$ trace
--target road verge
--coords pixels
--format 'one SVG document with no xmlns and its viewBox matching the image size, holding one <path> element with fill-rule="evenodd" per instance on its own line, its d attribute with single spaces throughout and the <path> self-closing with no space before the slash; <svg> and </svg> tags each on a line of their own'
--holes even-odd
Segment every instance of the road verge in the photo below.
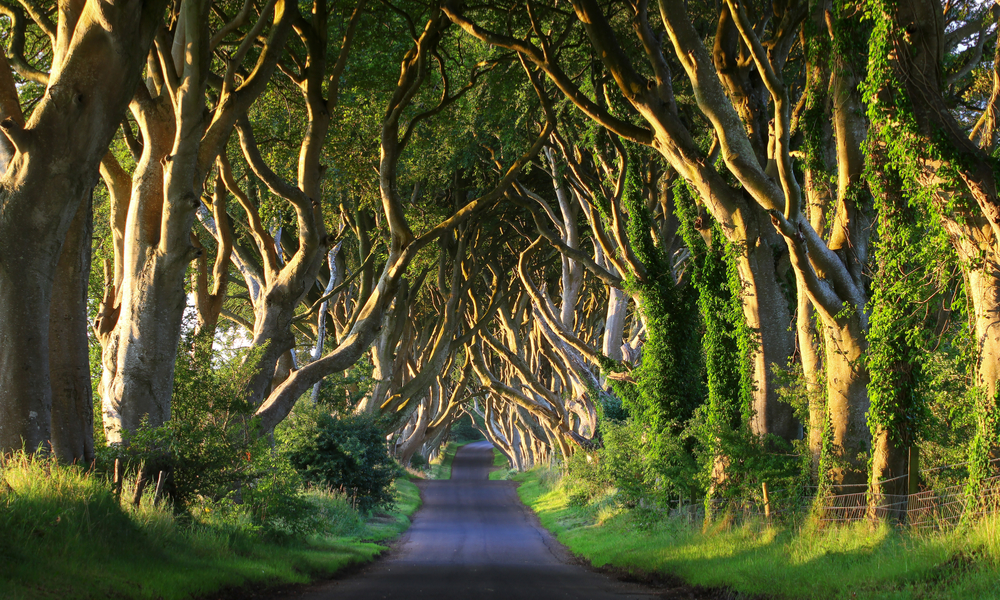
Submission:
<svg viewBox="0 0 1000 600">
<path fill-rule="evenodd" d="M 410 527 L 409 517 L 420 505 L 419 491 L 411 481 L 399 478 L 395 484 L 398 500 L 393 510 L 360 517 L 342 498 L 324 492 L 307 492 L 305 498 L 329 524 L 323 534 L 275 539 L 262 536 L 241 522 L 220 521 L 212 525 L 192 521 L 190 514 L 174 514 L 166 502 L 155 506 L 149 498 L 137 505 L 119 502 L 105 479 L 77 467 L 60 466 L 51 461 L 30 461 L 6 461 L 0 465 L 0 598 L 6 600 L 115 598 L 176 600 L 225 596 L 239 590 L 261 590 L 328 577 L 352 565 L 369 562 L 385 550 L 389 541 Z"/>
<path fill-rule="evenodd" d="M 994 517 L 962 530 L 918 534 L 908 533 L 884 524 L 861 523 L 820 529 L 805 523 L 772 526 L 756 522 L 734 527 L 721 518 L 712 529 L 647 508 L 616 506 L 613 492 L 587 505 L 574 504 L 571 488 L 554 469 L 539 468 L 515 476 L 520 498 L 538 515 L 540 522 L 577 556 L 593 566 L 642 581 L 677 578 L 703 589 L 727 589 L 729 598 L 844 599 L 931 599 L 1000 598 L 1000 520 Z"/>
</svg>

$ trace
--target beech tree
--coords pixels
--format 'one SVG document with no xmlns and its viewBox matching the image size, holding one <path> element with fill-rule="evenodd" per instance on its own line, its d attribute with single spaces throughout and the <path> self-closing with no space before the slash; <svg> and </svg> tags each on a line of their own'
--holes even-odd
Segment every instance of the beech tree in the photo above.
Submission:
<svg viewBox="0 0 1000 600">
<path fill-rule="evenodd" d="M 869 419 L 868 306 L 870 241 L 875 217 L 872 193 L 866 174 L 866 141 L 869 121 L 860 89 L 866 65 L 891 64 L 901 54 L 885 50 L 879 34 L 872 38 L 873 52 L 885 52 L 889 63 L 879 63 L 856 51 L 867 47 L 869 37 L 861 5 L 789 2 L 761 9 L 752 3 L 727 2 L 717 7 L 660 2 L 658 16 L 642 1 L 607 7 L 581 0 L 568 12 L 555 5 L 532 3 L 514 19 L 507 4 L 493 3 L 468 9 L 449 3 L 444 11 L 471 36 L 504 51 L 513 51 L 548 77 L 577 110 L 616 137 L 655 149 L 671 169 L 686 182 L 733 249 L 741 284 L 740 302 L 755 343 L 750 347 L 754 393 L 751 427 L 759 436 L 771 433 L 790 439 L 797 436 L 789 408 L 777 401 L 772 370 L 785 365 L 795 349 L 813 398 L 808 421 L 809 443 L 815 467 L 825 464 L 820 476 L 843 492 L 869 485 L 869 469 L 863 457 L 874 451 L 876 480 L 896 477 L 905 472 L 905 446 L 886 419 Z M 973 11 L 932 60 L 905 64 L 907 82 L 932 81 L 917 73 L 939 72 L 943 49 L 963 48 L 960 40 L 973 38 L 948 80 L 953 83 L 968 75 L 982 57 L 982 43 L 991 35 L 980 12 Z M 930 24 L 943 36 L 946 20 L 928 15 L 945 13 L 932 2 L 920 7 L 875 8 L 896 18 Z M 961 179 L 967 183 L 970 197 L 988 206 L 990 183 L 977 180 L 966 167 Z M 980 381 L 989 395 L 991 361 L 982 326 L 978 329 L 981 342 Z M 952 132 L 959 130 L 946 103 L 938 100 L 933 112 Z M 893 94 L 898 86 L 882 69 L 871 89 Z M 973 305 L 983 304 L 977 269 L 968 270 Z M 965 214 L 961 232 L 953 236 L 958 247 L 975 239 Z M 992 138 L 985 115 L 972 135 L 978 139 Z M 589 79 L 567 75 L 588 67 L 595 74 Z M 783 289 L 788 277 L 795 277 L 794 294 Z M 967 132 L 953 138 L 969 149 Z M 616 248 L 628 260 L 628 249 L 617 239 Z M 870 91 L 872 106 L 880 102 L 876 91 Z M 814 314 L 821 324 L 819 337 L 813 324 Z M 820 380 L 826 380 L 825 393 L 817 393 Z"/>
<path fill-rule="evenodd" d="M 978 432 L 972 443 L 973 478 L 986 475 L 989 455 L 1000 444 L 997 411 L 998 320 L 997 305 L 1000 300 L 1000 273 L 997 269 L 996 242 L 998 236 L 997 189 L 993 151 L 996 146 L 995 118 L 999 84 L 996 58 L 985 72 L 991 92 L 971 107 L 969 123 L 960 123 L 954 108 L 958 84 L 980 65 L 986 39 L 996 40 L 997 7 L 942 7 L 937 1 L 872 3 L 871 14 L 874 21 L 868 76 L 865 87 L 869 118 L 873 121 L 876 148 L 884 154 L 882 169 L 900 180 L 903 191 L 933 215 L 949 239 L 961 264 L 969 305 L 969 325 L 975 344 L 975 382 L 980 389 Z M 944 68 L 945 57 L 956 53 L 950 69 Z M 882 420 L 890 421 L 894 415 L 882 413 Z"/>
<path fill-rule="evenodd" d="M 398 83 L 388 104 L 381 128 L 379 172 L 379 192 L 384 222 L 389 232 L 388 254 L 382 274 L 364 303 L 360 304 L 349 328 L 332 352 L 296 371 L 272 391 L 257 412 L 263 430 L 269 430 L 288 414 L 298 397 L 327 374 L 338 372 L 355 363 L 368 348 L 381 328 L 384 314 L 411 262 L 419 251 L 458 225 L 496 203 L 526 163 L 537 154 L 554 126 L 554 119 L 549 108 L 544 104 L 544 119 L 539 136 L 502 174 L 489 191 L 469 201 L 419 235 L 414 233 L 406 216 L 397 185 L 397 170 L 402 153 L 411 139 L 416 125 L 422 121 L 439 113 L 461 96 L 474 83 L 476 75 L 474 70 L 468 85 L 453 92 L 446 75 L 442 74 L 442 93 L 433 107 L 423 111 L 408 111 L 417 93 L 427 80 L 439 41 L 450 23 L 441 12 L 433 11 L 419 36 L 414 36 L 414 45 L 405 53 Z"/>
<path fill-rule="evenodd" d="M 971 2 L 912 0 L 835 3 L 818 0 L 600 3 L 593 0 L 424 4 L 316 0 L 309 5 L 186 0 L 169 5 L 123 3 L 0 6 L 0 132 L 5 182 L 0 197 L 0 445 L 3 451 L 49 447 L 65 462 L 94 458 L 89 343 L 101 345 L 100 415 L 108 442 L 127 448 L 131 434 L 169 422 L 176 361 L 189 353 L 206 364 L 247 345 L 241 398 L 254 407 L 255 436 L 268 435 L 301 401 L 319 402 L 345 369 L 364 376 L 365 395 L 347 409 L 376 415 L 398 460 L 433 453 L 459 415 L 468 414 L 517 469 L 553 459 L 576 461 L 624 440 L 650 440 L 644 456 L 662 472 L 644 482 L 663 500 L 676 493 L 734 497 L 767 481 L 812 482 L 832 493 L 864 492 L 872 510 L 910 489 L 920 453 L 953 456 L 933 430 L 959 431 L 934 414 L 976 397 L 970 481 L 982 479 L 998 446 L 996 210 L 997 10 Z M 105 257 L 101 297 L 87 296 L 93 239 Z M 945 401 L 941 373 L 959 380 L 962 399 Z M 973 365 L 960 352 L 966 317 Z"/>
<path fill-rule="evenodd" d="M 162 18 L 163 2 L 76 2 L 60 2 L 53 11 L 28 4 L 32 20 L 50 41 L 49 65 L 33 65 L 23 53 L 24 17 L 19 7 L 6 9 L 13 18 L 14 66 L 31 80 L 43 84 L 46 89 L 25 120 L 7 59 L 0 61 L 5 165 L 0 224 L 3 245 L 0 255 L 0 345 L 0 452 L 23 448 L 31 451 L 51 442 L 53 451 L 64 460 L 89 459 L 92 455 L 91 401 L 86 343 L 85 283 L 88 278 L 89 197 L 97 179 L 97 169 L 139 80 L 147 53 Z M 59 344 L 50 344 L 51 336 L 59 336 Z"/>
<path fill-rule="evenodd" d="M 660 18 L 671 45 L 665 47 L 653 32 L 646 2 L 630 4 L 628 18 L 633 24 L 638 47 L 624 48 L 613 25 L 624 15 L 606 13 L 596 2 L 573 2 L 575 22 L 555 10 L 548 13 L 561 37 L 546 34 L 537 12 L 528 11 L 529 41 L 488 31 L 449 7 L 449 15 L 472 35 L 494 45 L 517 51 L 549 76 L 579 110 L 624 139 L 653 147 L 693 187 L 732 245 L 741 249 L 737 262 L 743 286 L 744 317 L 759 341 L 753 362 L 756 387 L 754 430 L 760 435 L 771 433 L 793 438 L 794 426 L 788 407 L 782 408 L 769 384 L 772 367 L 786 363 L 794 345 L 787 326 L 792 321 L 774 269 L 781 264 L 771 252 L 783 250 L 773 235 L 782 235 L 799 292 L 807 296 L 827 325 L 828 414 L 833 424 L 832 447 L 845 463 L 832 474 L 836 483 L 853 484 L 867 482 L 867 473 L 857 456 L 871 445 L 865 418 L 867 373 L 856 368 L 864 354 L 865 304 L 860 268 L 850 269 L 851 264 L 864 264 L 865 240 L 853 244 L 860 256 L 839 257 L 801 214 L 801 188 L 792 167 L 790 136 L 792 104 L 780 75 L 799 27 L 807 13 L 805 5 L 794 4 L 778 7 L 777 26 L 767 32 L 766 48 L 744 7 L 729 2 L 720 10 L 714 54 L 710 54 L 684 5 L 660 3 Z M 585 32 L 587 41 L 617 87 L 623 101 L 646 125 L 636 125 L 609 112 L 582 92 L 557 61 L 553 46 L 577 25 Z M 740 187 L 735 189 L 714 166 L 709 153 L 699 147 L 675 100 L 671 60 L 687 75 L 697 107 L 725 165 Z M 860 166 L 850 165 L 851 172 L 839 173 L 847 190 L 850 177 L 860 175 Z M 851 199 L 840 199 L 841 211 L 857 211 Z"/>
<path fill-rule="evenodd" d="M 268 85 L 298 9 L 279 0 L 265 5 L 219 74 L 213 72 L 212 55 L 227 37 L 250 19 L 251 5 L 210 34 L 210 2 L 190 0 L 177 5 L 170 30 L 164 28 L 149 56 L 147 83 L 137 91 L 131 107 L 143 141 L 130 189 L 121 180 L 122 170 L 111 164 L 104 172 L 119 179 L 109 183 L 116 211 L 125 211 L 124 231 L 119 234 L 122 246 L 115 254 L 121 257 L 120 279 L 106 282 L 107 296 L 96 328 L 102 340 L 104 373 L 101 386 L 104 424 L 108 441 L 121 442 L 123 432 L 135 432 L 143 421 L 153 428 L 169 419 L 174 367 L 186 297 L 183 285 L 188 265 L 200 252 L 191 242 L 191 229 L 207 178 L 236 123 Z M 274 21 L 251 72 L 237 84 L 237 72 L 269 21 Z M 214 107 L 206 111 L 206 96 L 213 76 L 222 81 Z"/>
</svg>

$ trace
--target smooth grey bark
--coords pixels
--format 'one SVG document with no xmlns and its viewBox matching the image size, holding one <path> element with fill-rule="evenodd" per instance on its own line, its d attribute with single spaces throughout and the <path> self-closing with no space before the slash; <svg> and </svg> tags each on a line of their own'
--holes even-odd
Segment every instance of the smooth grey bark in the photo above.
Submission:
<svg viewBox="0 0 1000 600">
<path fill-rule="evenodd" d="M 410 308 L 415 292 L 421 286 L 404 281 L 401 284 L 396 297 L 391 303 L 384 316 L 385 322 L 370 348 L 370 355 L 373 366 L 372 375 L 373 385 L 370 394 L 362 399 L 357 408 L 357 413 L 372 413 L 379 410 L 387 397 L 391 388 L 402 385 L 402 371 L 413 337 L 413 324 L 409 318 Z M 418 283 L 422 285 L 422 278 Z"/>
<path fill-rule="evenodd" d="M 807 425 L 808 445 L 813 480 L 818 481 L 824 433 L 826 425 L 826 414 L 825 391 L 821 389 L 820 378 L 823 374 L 822 355 L 813 316 L 812 306 L 807 294 L 802 293 L 798 295 L 796 330 L 806 392 L 808 397 L 808 406 L 809 420 Z"/>
<path fill-rule="evenodd" d="M 798 425 L 790 405 L 780 401 L 777 393 L 778 387 L 773 374 L 775 369 L 785 368 L 795 349 L 795 338 L 788 300 L 780 284 L 776 267 L 779 262 L 775 255 L 784 251 L 783 242 L 779 241 L 766 213 L 758 206 L 751 203 L 746 251 L 738 256 L 737 265 L 743 284 L 742 308 L 747 324 L 758 343 L 751 351 L 750 359 L 755 387 L 753 391 L 753 419 L 750 424 L 753 432 L 760 436 L 771 434 L 790 440 L 798 437 Z"/>
<path fill-rule="evenodd" d="M 160 426 L 169 419 L 175 358 L 180 332 L 180 322 L 187 299 L 182 284 L 189 260 L 196 256 L 187 254 L 168 260 L 159 250 L 166 192 L 164 184 L 165 168 L 175 137 L 175 119 L 169 99 L 164 96 L 152 99 L 145 93 L 131 106 L 143 137 L 143 149 L 134 171 L 124 233 L 121 288 L 115 329 L 104 346 L 104 377 L 102 381 L 102 407 L 106 437 L 109 443 L 120 443 L 127 432 L 136 432 L 144 420 L 151 427 Z M 176 285 L 162 285 L 170 278 Z"/>
<path fill-rule="evenodd" d="M 869 468 L 865 459 L 861 458 L 872 450 L 872 436 L 866 419 L 870 403 L 867 392 L 868 376 L 867 369 L 858 367 L 863 363 L 867 349 L 861 319 L 855 316 L 845 319 L 840 328 L 827 324 L 826 331 L 827 413 L 831 426 L 830 440 L 832 457 L 829 481 L 838 486 L 862 486 L 858 488 L 845 487 L 840 493 L 853 493 L 863 491 L 868 481 Z"/>
<path fill-rule="evenodd" d="M 206 178 L 237 122 L 266 88 L 297 14 L 297 7 L 282 0 L 272 0 L 264 6 L 249 36 L 242 41 L 224 75 L 220 97 L 214 110 L 206 110 L 205 94 L 210 78 L 210 54 L 217 41 L 208 35 L 208 0 L 185 0 L 179 7 L 171 54 L 167 55 L 165 38 L 157 40 L 160 67 L 168 76 L 162 89 L 146 89 L 150 107 L 139 105 L 136 116 L 144 130 L 144 152 L 134 176 L 132 203 L 126 228 L 123 292 L 116 334 L 117 353 L 110 382 L 104 383 L 105 427 L 109 443 L 122 441 L 124 432 L 135 431 L 144 421 L 153 428 L 169 420 L 175 362 L 186 298 L 183 284 L 188 265 L 200 252 L 191 244 L 190 235 Z M 237 87 L 234 74 L 264 26 L 274 20 L 252 72 Z"/>
<path fill-rule="evenodd" d="M 316 341 L 310 360 L 317 360 L 321 357 L 326 338 L 328 312 L 332 300 L 335 304 L 336 298 L 328 298 L 323 300 L 318 310 Z M 329 296 L 342 278 L 342 274 L 338 271 L 336 257 L 340 247 L 340 243 L 328 252 L 327 261 L 330 274 L 328 283 L 323 292 L 324 297 Z M 312 402 L 317 403 L 321 382 L 317 382 L 312 389 L 311 398 Z"/>
<path fill-rule="evenodd" d="M 56 270 L 50 314 L 49 339 L 55 341 L 49 348 L 52 393 L 51 438 L 52 452 L 62 463 L 90 463 L 94 458 L 93 404 L 88 341 L 87 301 L 91 260 L 91 246 L 93 227 L 92 199 L 89 197 L 82 203 L 69 229 Z"/>
<path fill-rule="evenodd" d="M 426 405 L 422 403 L 413 416 L 414 419 L 411 425 L 412 429 L 401 445 L 397 447 L 397 454 L 401 464 L 408 465 L 413 455 L 424 442 L 424 434 L 430 421 L 431 415 L 431 411 Z"/>
<path fill-rule="evenodd" d="M 578 250 L 580 242 L 577 224 L 579 207 L 566 187 L 560 172 L 555 152 L 549 147 L 545 152 L 552 173 L 553 183 L 561 218 L 561 232 L 564 244 L 570 249 Z M 583 265 L 562 253 L 560 320 L 566 328 L 573 330 L 575 326 L 574 320 L 583 282 Z"/>
<path fill-rule="evenodd" d="M 23 129 L 14 121 L 4 121 L 0 127 L 17 151 L 0 181 L 0 383 L 0 453 L 25 447 L 30 452 L 51 439 L 52 388 L 49 354 L 50 311 L 55 275 L 64 240 L 73 220 L 97 180 L 97 169 L 139 80 L 148 48 L 161 18 L 164 1 L 88 3 L 81 12 L 61 11 L 57 46 L 46 92 Z"/>
<path fill-rule="evenodd" d="M 976 383 L 981 386 L 986 397 L 991 398 L 995 396 L 1000 378 L 1000 307 L 1000 268 L 989 263 L 970 270 L 968 274 L 969 294 L 972 300 L 974 324 L 973 328 L 979 353 L 976 364 Z"/>
</svg>

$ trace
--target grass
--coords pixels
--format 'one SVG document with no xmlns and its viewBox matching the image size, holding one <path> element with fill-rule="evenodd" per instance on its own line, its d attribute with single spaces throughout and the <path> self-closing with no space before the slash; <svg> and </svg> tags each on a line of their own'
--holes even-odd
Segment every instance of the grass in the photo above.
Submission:
<svg viewBox="0 0 1000 600">
<path fill-rule="evenodd" d="M 410 525 L 410 517 L 421 506 L 420 492 L 416 485 L 407 478 L 399 478 L 394 483 L 396 491 L 396 504 L 392 511 L 376 513 L 365 522 L 365 527 L 357 539 L 376 542 L 392 539 L 404 532 Z"/>
<path fill-rule="evenodd" d="M 670 519 L 648 509 L 623 509 L 604 499 L 585 507 L 571 505 L 567 488 L 551 470 L 537 469 L 514 477 L 521 482 L 518 492 L 524 502 L 537 512 L 543 525 L 554 533 L 561 542 L 596 566 L 608 565 L 635 571 L 666 573 L 680 577 L 689 583 L 709 587 L 726 587 L 738 593 L 785 599 L 921 599 L 1000 598 L 1000 518 L 996 515 L 963 530 L 916 534 L 885 525 L 873 526 L 867 523 L 821 528 L 809 524 L 773 528 L 760 524 L 735 527 L 722 524 L 707 531 L 683 519 Z"/>
<path fill-rule="evenodd" d="M 207 525 L 146 502 L 136 508 L 118 503 L 105 480 L 73 467 L 59 467 L 46 460 L 19 457 L 0 463 L 0 599 L 17 600 L 40 598 L 142 598 L 170 600 L 197 597 L 228 587 L 308 582 L 316 576 L 329 574 L 353 563 L 369 561 L 385 549 L 376 542 L 392 538 L 408 527 L 409 517 L 419 505 L 419 493 L 414 483 L 402 478 L 395 483 L 400 501 L 392 511 L 363 518 L 351 509 L 343 498 L 324 492 L 309 492 L 308 499 L 323 520 L 323 528 L 307 539 L 267 540 L 232 522 Z"/>
<path fill-rule="evenodd" d="M 424 478 L 432 480 L 447 480 L 451 478 L 451 469 L 457 449 L 473 441 L 465 441 L 463 442 L 449 442 L 441 452 L 434 459 L 430 461 L 428 469 Z"/>
<path fill-rule="evenodd" d="M 510 468 L 509 462 L 506 456 L 494 447 L 492 450 L 494 457 L 493 466 L 498 467 L 489 473 L 489 480 L 507 480 L 511 479 L 512 475 L 516 474 L 516 471 Z"/>
</svg>

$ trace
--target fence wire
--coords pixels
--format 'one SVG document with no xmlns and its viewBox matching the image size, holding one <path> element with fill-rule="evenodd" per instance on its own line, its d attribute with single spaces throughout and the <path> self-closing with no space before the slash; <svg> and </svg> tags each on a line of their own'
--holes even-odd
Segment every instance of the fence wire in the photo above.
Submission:
<svg viewBox="0 0 1000 600">
<path fill-rule="evenodd" d="M 1000 508 L 1000 476 L 993 476 L 982 481 L 977 494 L 970 497 L 965 484 L 923 489 L 913 494 L 875 494 L 864 484 L 839 487 L 859 490 L 851 493 L 817 495 L 818 489 L 813 486 L 789 489 L 769 490 L 744 498 L 717 498 L 681 505 L 670 511 L 670 515 L 694 521 L 704 519 L 707 511 L 713 519 L 724 518 L 744 524 L 755 523 L 765 524 L 774 521 L 788 521 L 812 512 L 818 521 L 832 523 L 847 523 L 877 519 L 892 522 L 918 530 L 945 529 L 956 526 L 963 518 L 975 519 L 998 512 Z M 876 489 L 895 489 L 908 475 L 880 482 Z M 947 469 L 963 470 L 968 465 L 963 463 L 920 471 L 922 476 Z M 997 472 L 1000 463 L 1000 458 L 991 461 L 992 472 Z"/>
</svg>

